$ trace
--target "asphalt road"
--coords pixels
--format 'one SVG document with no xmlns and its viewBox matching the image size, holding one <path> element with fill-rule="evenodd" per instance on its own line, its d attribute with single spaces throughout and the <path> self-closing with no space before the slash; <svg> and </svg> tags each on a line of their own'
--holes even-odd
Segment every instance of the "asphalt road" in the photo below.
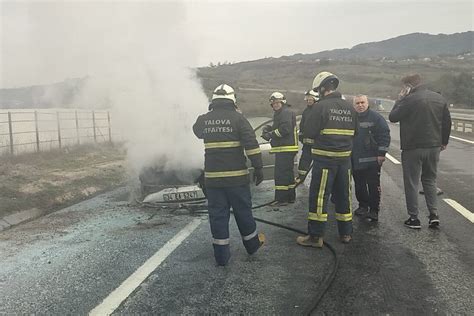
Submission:
<svg viewBox="0 0 474 316">
<path fill-rule="evenodd" d="M 105 306 L 115 314 L 259 314 L 297 315 L 304 314 L 320 292 L 334 264 L 334 258 L 328 249 L 306 249 L 295 244 L 296 233 L 261 223 L 257 227 L 267 235 L 267 244 L 254 256 L 249 257 L 242 246 L 235 223 L 231 220 L 231 241 L 232 257 L 228 267 L 215 267 L 206 215 L 193 215 L 184 210 L 155 210 L 129 205 L 126 188 L 122 188 L 0 233 L 0 314 L 87 314 L 113 299 L 116 303 Z M 379 224 L 368 224 L 356 218 L 354 222 L 354 241 L 348 245 L 339 244 L 332 211 L 325 240 L 335 247 L 340 263 L 335 280 L 313 314 L 391 314 L 395 315 L 446 314 L 473 314 L 474 250 L 473 224 L 441 199 L 452 199 L 472 211 L 472 145 L 453 140 L 441 157 L 439 186 L 446 192 L 440 197 L 441 228 L 435 230 L 427 228 L 427 210 L 420 194 L 422 230 L 411 230 L 402 226 L 406 216 L 400 165 L 387 160 L 382 171 L 382 208 Z M 266 207 L 254 211 L 255 216 L 303 230 L 306 226 L 307 190 L 303 186 L 298 189 L 298 200 L 295 205 L 277 209 Z M 267 181 L 254 190 L 254 205 L 273 199 L 272 182 Z M 391 124 L 393 141 L 389 154 L 399 159 L 397 127 Z M 133 275 L 137 286 L 121 291 L 113 291 Z M 151 258 L 158 258 L 146 274 L 135 272 Z M 177 236 L 183 240 L 177 243 Z"/>
</svg>

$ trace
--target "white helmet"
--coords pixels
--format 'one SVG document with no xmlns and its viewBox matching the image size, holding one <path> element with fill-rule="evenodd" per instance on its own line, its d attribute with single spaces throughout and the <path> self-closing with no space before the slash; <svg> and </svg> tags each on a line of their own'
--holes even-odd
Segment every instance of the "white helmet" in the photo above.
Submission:
<svg viewBox="0 0 474 316">
<path fill-rule="evenodd" d="M 311 90 L 305 92 L 305 100 L 307 100 L 308 98 L 312 98 L 316 101 L 315 102 L 319 101 L 320 97 L 318 92 Z"/>
<path fill-rule="evenodd" d="M 313 81 L 313 89 L 314 91 L 318 91 L 320 93 L 324 92 L 326 85 L 331 84 L 334 89 L 336 89 L 339 83 L 339 80 L 336 75 L 333 74 L 329 72 L 324 71 L 316 75 Z"/>
<path fill-rule="evenodd" d="M 278 92 L 274 92 L 270 97 L 269 102 L 272 103 L 275 101 L 279 101 L 284 104 L 286 104 L 286 98 L 282 93 Z"/>
<path fill-rule="evenodd" d="M 233 88 L 226 84 L 222 84 L 217 87 L 216 88 L 213 93 L 212 100 L 219 99 L 226 99 L 230 100 L 234 102 L 235 105 L 236 101 L 236 96 Z"/>
</svg>

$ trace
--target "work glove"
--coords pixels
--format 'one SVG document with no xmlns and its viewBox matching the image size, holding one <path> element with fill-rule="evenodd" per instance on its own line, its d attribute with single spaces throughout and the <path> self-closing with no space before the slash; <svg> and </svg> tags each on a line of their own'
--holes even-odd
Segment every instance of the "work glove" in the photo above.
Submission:
<svg viewBox="0 0 474 316">
<path fill-rule="evenodd" d="M 262 129 L 263 133 L 271 132 L 272 130 L 272 126 L 270 125 L 265 125 Z"/>
<path fill-rule="evenodd" d="M 264 140 L 269 141 L 270 141 L 270 140 L 272 137 L 271 132 L 264 132 L 264 134 L 263 132 L 261 136 Z"/>
<path fill-rule="evenodd" d="M 255 183 L 256 187 L 257 186 L 262 182 L 264 178 L 263 173 L 263 169 L 261 168 L 255 168 L 254 171 L 253 175 L 253 179 Z"/>
<path fill-rule="evenodd" d="M 295 184 L 298 185 L 305 180 L 306 176 L 302 175 L 297 175 L 295 178 Z"/>
</svg>

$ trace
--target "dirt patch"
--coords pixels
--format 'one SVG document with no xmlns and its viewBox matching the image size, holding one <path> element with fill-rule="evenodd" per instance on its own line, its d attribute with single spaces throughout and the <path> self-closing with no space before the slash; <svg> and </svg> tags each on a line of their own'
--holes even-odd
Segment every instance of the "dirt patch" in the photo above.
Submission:
<svg viewBox="0 0 474 316">
<path fill-rule="evenodd" d="M 125 180 L 126 173 L 125 169 L 125 152 L 120 146 L 105 146 L 81 146 L 73 149 L 59 150 L 50 152 L 0 157 L 0 218 L 18 212 L 34 208 L 47 211 L 52 211 L 79 201 L 98 193 L 108 190 L 122 184 Z"/>
</svg>

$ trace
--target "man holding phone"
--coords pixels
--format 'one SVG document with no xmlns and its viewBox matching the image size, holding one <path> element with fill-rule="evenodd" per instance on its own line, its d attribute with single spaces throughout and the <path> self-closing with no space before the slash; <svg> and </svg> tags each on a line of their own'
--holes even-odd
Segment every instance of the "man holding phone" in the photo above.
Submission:
<svg viewBox="0 0 474 316">
<path fill-rule="evenodd" d="M 415 229 L 420 229 L 421 225 L 418 216 L 418 188 L 420 177 L 425 195 L 426 204 L 430 214 L 428 223 L 430 228 L 437 228 L 440 222 L 437 212 L 437 188 L 436 184 L 437 170 L 440 152 L 445 149 L 448 143 L 451 130 L 451 118 L 446 100 L 440 94 L 430 90 L 426 86 L 421 84 L 421 78 L 419 74 L 412 74 L 401 79 L 403 87 L 389 117 L 390 122 L 400 122 L 400 137 L 402 153 L 402 163 L 405 195 L 408 213 L 410 217 L 404 222 L 405 226 Z"/>
</svg>

